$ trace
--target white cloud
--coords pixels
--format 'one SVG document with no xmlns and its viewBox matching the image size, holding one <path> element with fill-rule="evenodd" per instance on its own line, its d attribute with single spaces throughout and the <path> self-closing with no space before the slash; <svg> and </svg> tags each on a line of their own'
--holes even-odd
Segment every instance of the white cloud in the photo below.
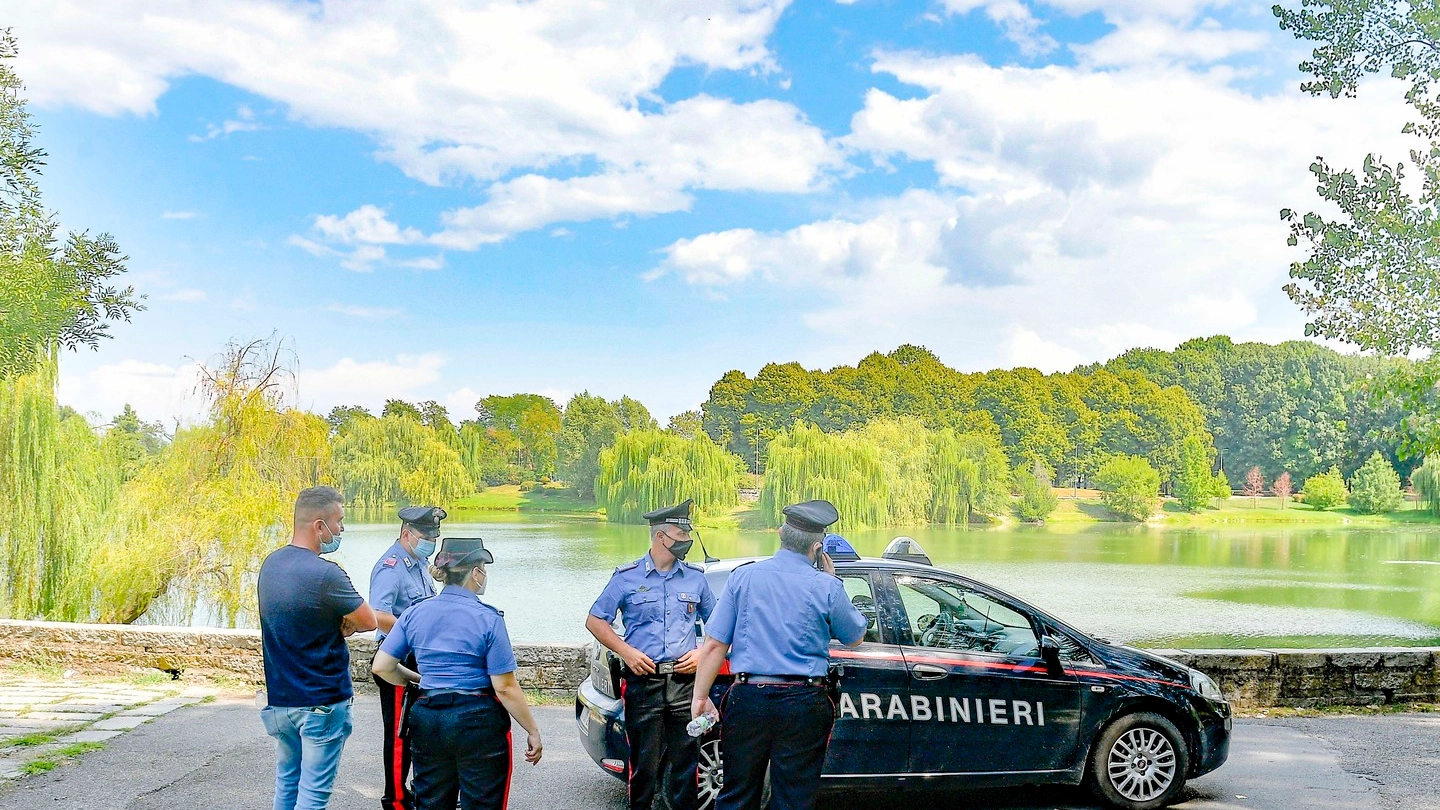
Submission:
<svg viewBox="0 0 1440 810">
<path fill-rule="evenodd" d="M 318 413 L 327 413 L 331 408 L 341 405 L 360 405 L 378 413 L 387 398 L 411 398 L 441 379 L 441 371 L 447 362 L 441 354 L 428 353 L 416 356 L 400 356 L 392 360 L 376 360 L 362 361 L 346 357 L 327 367 L 311 370 L 302 368 L 295 374 L 302 407 Z"/>
<path fill-rule="evenodd" d="M 385 211 L 374 205 L 367 204 L 341 217 L 330 215 L 319 215 L 314 218 L 313 230 L 327 240 L 347 244 L 412 244 L 423 240 L 423 236 L 414 229 L 402 229 L 389 220 Z"/>
<path fill-rule="evenodd" d="M 1074 349 L 1044 339 L 1033 330 L 1022 328 L 1018 328 L 1013 331 L 1008 347 L 1009 355 L 1007 365 L 1011 367 L 1023 367 L 1034 368 L 1045 373 L 1066 372 L 1083 362 L 1081 354 Z"/>
<path fill-rule="evenodd" d="M 205 134 L 188 136 L 191 142 L 202 142 L 228 136 L 237 132 L 258 131 L 266 128 L 256 120 L 253 110 L 248 105 L 240 105 L 237 109 L 237 118 L 225 121 L 218 125 L 209 125 Z"/>
<path fill-rule="evenodd" d="M 190 423 L 204 414 L 204 402 L 195 390 L 199 379 L 199 365 L 192 362 L 172 365 L 129 359 L 96 367 L 82 372 L 73 370 L 76 361 L 66 356 L 62 359 L 58 390 L 59 401 L 84 413 L 98 413 L 104 421 L 114 417 L 129 403 L 146 421 L 160 421 L 172 429 L 177 422 Z"/>
<path fill-rule="evenodd" d="M 1041 22 L 1021 0 L 943 0 L 948 14 L 966 14 L 982 7 L 985 14 L 1020 50 L 1027 57 L 1041 56 L 1052 51 L 1059 45 L 1054 38 L 1039 31 Z"/>
<path fill-rule="evenodd" d="M 1296 252 L 1286 248 L 1278 209 L 1316 201 L 1307 166 L 1317 153 L 1355 162 L 1370 148 L 1401 156 L 1410 145 L 1398 133 L 1406 111 L 1394 87 L 1379 82 L 1351 102 L 1313 99 L 1291 89 L 1259 95 L 1231 86 L 1225 72 L 1150 65 L 1119 69 L 991 67 L 974 58 L 884 54 L 875 68 L 923 91 L 906 99 L 872 89 L 845 144 L 880 161 L 914 161 L 934 166 L 940 187 L 844 207 L 828 218 L 774 233 L 741 228 L 704 234 L 670 244 L 653 276 L 673 275 L 711 290 L 760 283 L 805 289 L 812 304 L 798 308 L 806 324 L 826 335 L 835 354 L 917 340 L 969 367 L 989 367 L 1018 361 L 1055 368 L 1103 358 L 1136 345 L 1172 345 L 1187 337 L 1221 332 L 1270 338 L 1289 329 L 1297 337 L 1302 318 L 1280 290 Z M 994 335 L 1012 336 L 999 346 Z"/>
<path fill-rule="evenodd" d="M 1120 27 L 1091 44 L 1072 46 L 1081 64 L 1102 67 L 1141 65 L 1169 62 L 1197 63 L 1201 64 L 1219 62 L 1241 54 L 1259 52 L 1271 43 L 1273 35 L 1267 32 L 1227 29 L 1212 20 L 1203 21 L 1199 26 L 1190 27 L 1163 20 L 1143 19 Z"/>
<path fill-rule="evenodd" d="M 105 3 L 58 0 L 14 8 L 11 22 L 25 43 L 18 66 L 33 102 L 46 106 L 70 105 L 105 114 L 154 114 L 157 100 L 175 78 L 201 74 L 277 102 L 303 124 L 357 130 L 376 140 L 378 155 L 423 182 L 472 181 L 493 185 L 484 205 L 451 213 L 453 221 L 476 223 L 464 231 L 446 227 L 447 243 L 471 245 L 565 219 L 684 210 L 690 189 L 808 191 L 840 160 L 838 151 L 791 105 L 768 99 L 743 103 L 703 96 L 664 103 L 658 89 L 675 68 L 762 72 L 775 69 L 766 42 L 788 0 L 724 0 L 698 5 L 686 0 L 594 0 L 498 0 L 479 6 L 409 0 L 354 0 L 307 5 L 280 0 L 117 0 Z M 253 111 L 242 107 L 235 119 L 209 128 L 201 140 L 259 126 Z M 583 169 L 568 180 L 531 181 L 524 173 L 571 172 Z M 316 222 L 361 238 L 342 217 Z M 388 237 L 407 241 L 413 234 L 397 227 Z M 367 255 L 352 258 L 353 267 L 375 262 Z"/>
<path fill-rule="evenodd" d="M 187 220 L 194 219 L 200 216 L 199 212 L 185 211 L 166 211 L 161 214 L 161 219 L 166 220 Z"/>
</svg>

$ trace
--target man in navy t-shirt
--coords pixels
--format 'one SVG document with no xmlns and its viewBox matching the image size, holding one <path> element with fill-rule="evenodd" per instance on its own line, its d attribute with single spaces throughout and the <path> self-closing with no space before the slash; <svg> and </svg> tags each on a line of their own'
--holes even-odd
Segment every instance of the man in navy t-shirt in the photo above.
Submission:
<svg viewBox="0 0 1440 810">
<path fill-rule="evenodd" d="M 328 805 L 345 740 L 350 735 L 352 690 L 346 636 L 377 627 L 373 611 L 357 593 L 344 570 L 319 556 L 339 549 L 344 515 L 342 494 L 330 487 L 318 486 L 303 490 L 296 499 L 291 543 L 271 553 L 262 564 L 257 582 L 268 705 L 261 712 L 266 731 L 277 740 L 277 765 L 274 810 L 324 810 Z"/>
</svg>

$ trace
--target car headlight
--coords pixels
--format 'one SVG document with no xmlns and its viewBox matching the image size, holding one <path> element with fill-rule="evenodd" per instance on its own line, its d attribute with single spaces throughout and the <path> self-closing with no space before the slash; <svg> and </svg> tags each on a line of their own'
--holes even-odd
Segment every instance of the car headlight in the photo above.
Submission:
<svg viewBox="0 0 1440 810">
<path fill-rule="evenodd" d="M 1225 698 L 1217 682 L 1204 673 L 1190 668 L 1189 672 L 1192 686 L 1201 696 L 1211 700 L 1224 702 Z"/>
</svg>

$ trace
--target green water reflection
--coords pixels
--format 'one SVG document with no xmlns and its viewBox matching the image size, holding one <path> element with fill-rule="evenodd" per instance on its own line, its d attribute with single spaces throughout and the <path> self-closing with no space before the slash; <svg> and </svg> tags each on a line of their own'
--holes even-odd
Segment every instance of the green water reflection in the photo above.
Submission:
<svg viewBox="0 0 1440 810">
<path fill-rule="evenodd" d="M 1168 530 L 1099 525 L 1079 532 L 1027 527 L 983 531 L 933 527 L 908 529 L 940 566 L 986 581 L 1041 607 L 1084 630 L 1113 640 L 1145 645 L 1191 647 L 1440 645 L 1440 529 L 1278 529 Z M 647 546 L 645 529 L 593 520 L 508 514 L 457 516 L 446 522 L 446 535 L 479 534 L 496 553 L 487 600 L 505 610 L 511 633 L 518 642 L 569 642 L 587 640 L 582 621 L 615 566 L 642 556 Z M 338 557 L 365 594 L 371 566 L 397 534 L 394 523 L 359 523 L 352 515 Z M 703 540 L 711 553 L 724 558 L 772 554 L 776 543 L 773 533 L 703 531 Z M 896 531 L 861 531 L 848 537 L 862 554 L 879 555 Z"/>
</svg>

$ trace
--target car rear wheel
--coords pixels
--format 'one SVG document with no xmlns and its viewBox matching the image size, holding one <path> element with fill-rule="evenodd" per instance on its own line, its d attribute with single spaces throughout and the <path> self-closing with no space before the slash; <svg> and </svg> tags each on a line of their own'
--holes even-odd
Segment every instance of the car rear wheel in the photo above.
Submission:
<svg viewBox="0 0 1440 810">
<path fill-rule="evenodd" d="M 1092 788 L 1110 805 L 1127 810 L 1153 810 L 1171 803 L 1183 790 L 1188 770 L 1188 753 L 1181 734 L 1172 722 L 1160 715 L 1148 712 L 1138 712 L 1123 716 L 1113 722 L 1101 733 L 1092 752 L 1089 767 Z"/>
<path fill-rule="evenodd" d="M 700 741 L 697 777 L 698 792 L 697 801 L 697 810 L 713 810 L 717 798 L 724 782 L 723 759 L 719 737 L 711 737 Z M 769 810 L 771 799 L 771 790 L 770 775 L 767 769 L 762 789 L 761 802 L 761 810 Z"/>
</svg>

